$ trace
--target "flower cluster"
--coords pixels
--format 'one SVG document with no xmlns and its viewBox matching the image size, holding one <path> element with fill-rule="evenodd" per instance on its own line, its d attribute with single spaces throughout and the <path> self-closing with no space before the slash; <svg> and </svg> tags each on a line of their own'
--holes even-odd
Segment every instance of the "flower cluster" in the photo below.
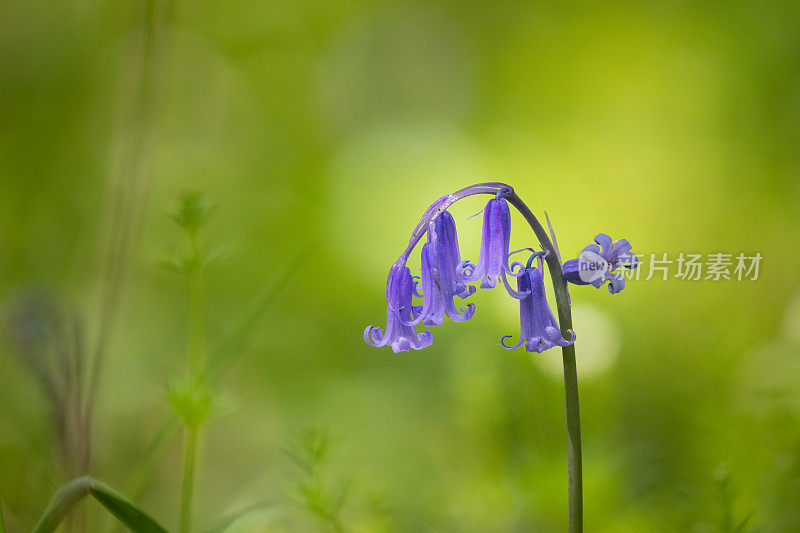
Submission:
<svg viewBox="0 0 800 533">
<path fill-rule="evenodd" d="M 457 303 L 475 293 L 476 287 L 468 284 L 480 281 L 480 289 L 493 288 L 502 281 L 509 295 L 520 302 L 521 335 L 516 345 L 508 346 L 503 342 L 508 336 L 501 337 L 501 345 L 508 349 L 523 347 L 528 351 L 540 353 L 554 346 L 567 346 L 575 342 L 575 333 L 570 331 L 571 339 L 564 339 L 547 301 L 542 272 L 544 252 L 533 252 L 526 265 L 516 262 L 509 265 L 509 258 L 514 252 L 509 252 L 511 224 L 509 204 L 505 197 L 513 192 L 506 184 L 477 184 L 440 198 L 429 207 L 414 230 L 409 245 L 390 269 L 386 287 L 387 321 L 385 330 L 371 324 L 364 330 L 364 341 L 377 347 L 389 345 L 396 352 L 425 348 L 432 344 L 433 337 L 430 331 L 417 334 L 416 327 L 420 322 L 427 327 L 442 325 L 445 315 L 455 322 L 465 322 L 475 314 L 475 306 L 472 302 L 461 308 Z M 563 266 L 564 279 L 575 284 L 591 284 L 598 287 L 607 281 L 612 294 L 624 289 L 624 277 L 614 271 L 619 265 L 634 269 L 637 264 L 636 256 L 630 253 L 631 246 L 625 239 L 614 242 L 607 235 L 599 234 L 592 245 L 586 247 L 579 258 L 567 261 Z M 447 209 L 455 202 L 471 194 L 494 193 L 483 210 L 483 228 L 478 262 L 474 263 L 461 259 L 455 221 Z M 412 276 L 407 261 L 415 246 L 427 232 L 427 239 L 421 248 L 419 276 Z M 509 276 L 517 279 L 517 290 L 513 289 L 508 280 Z M 422 305 L 413 305 L 414 297 L 422 299 Z"/>
</svg>

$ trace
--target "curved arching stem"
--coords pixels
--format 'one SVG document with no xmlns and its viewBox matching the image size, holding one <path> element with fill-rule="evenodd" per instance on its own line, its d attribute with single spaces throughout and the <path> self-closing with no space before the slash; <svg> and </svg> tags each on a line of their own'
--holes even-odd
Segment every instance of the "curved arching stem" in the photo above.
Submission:
<svg viewBox="0 0 800 533">
<path fill-rule="evenodd" d="M 560 328 L 563 338 L 569 338 L 572 334 L 572 321 L 570 300 L 558 253 L 544 228 L 528 207 L 520 198 L 510 185 L 498 182 L 487 182 L 466 187 L 439 199 L 427 210 L 413 232 L 408 246 L 399 259 L 405 261 L 427 230 L 430 222 L 434 220 L 445 210 L 459 200 L 477 194 L 489 194 L 501 196 L 517 209 L 530 226 L 544 251 L 555 293 Z M 580 414 L 575 351 L 574 344 L 562 346 L 562 354 L 566 404 L 566 417 L 568 440 L 568 457 L 569 533 L 579 533 L 583 531 L 582 453 L 581 448 Z"/>
<path fill-rule="evenodd" d="M 568 439 L 568 480 L 569 502 L 569 533 L 583 532 L 582 452 L 581 447 L 580 413 L 575 350 L 573 344 L 562 347 L 562 355 L 566 405 L 566 416 Z M 544 251 L 549 252 L 545 255 L 554 288 L 560 327 L 563 338 L 570 338 L 572 327 L 570 300 L 557 253 L 545 230 L 527 206 L 513 191 L 506 198 L 522 215 L 532 228 Z"/>
</svg>

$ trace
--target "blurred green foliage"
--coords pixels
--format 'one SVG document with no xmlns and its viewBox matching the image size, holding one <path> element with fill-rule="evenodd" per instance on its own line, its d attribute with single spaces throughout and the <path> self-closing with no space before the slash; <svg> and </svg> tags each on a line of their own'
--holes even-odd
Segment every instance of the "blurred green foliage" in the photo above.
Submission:
<svg viewBox="0 0 800 533">
<path fill-rule="evenodd" d="M 588 531 L 731 531 L 738 527 L 780 532 L 800 529 L 800 117 L 800 5 L 796 2 L 561 3 L 479 2 L 154 2 L 153 64 L 142 68 L 145 2 L 0 2 L 0 395 L 0 495 L 8 531 L 29 530 L 73 467 L 62 452 L 82 445 L 56 424 L 69 419 L 75 353 L 91 356 L 99 335 L 108 328 L 91 441 L 91 476 L 124 488 L 143 461 L 170 408 L 165 385 L 185 373 L 186 321 L 184 285 L 158 265 L 182 245 L 168 214 L 184 191 L 201 191 L 215 209 L 204 231 L 223 251 L 205 270 L 209 349 L 231 337 L 236 363 L 212 389 L 217 410 L 200 445 L 195 524 L 204 529 L 260 501 L 278 502 L 233 520 L 230 531 L 299 531 L 330 527 L 361 531 L 563 531 L 566 523 L 566 467 L 563 392 L 555 349 L 538 357 L 499 348 L 499 336 L 517 333 L 516 305 L 500 291 L 478 292 L 478 313 L 468 324 L 439 326 L 431 349 L 400 355 L 368 347 L 360 337 L 366 324 L 383 325 L 385 275 L 429 201 L 469 183 L 497 178 L 509 182 L 536 212 L 549 212 L 563 256 L 573 256 L 599 231 L 630 239 L 637 253 L 761 253 L 764 257 L 758 281 L 633 281 L 620 296 L 579 286 L 573 290 L 584 443 L 586 522 Z M 171 437 L 159 450 L 142 490 L 141 506 L 171 530 L 178 521 L 181 442 Z M 326 429 L 334 444 L 324 471 L 300 472 L 281 450 L 311 426 Z M 477 256 L 480 200 L 454 207 L 464 256 Z M 152 109 L 137 100 L 143 68 L 153 68 Z M 514 218 L 513 248 L 534 243 L 521 218 Z M 186 200 L 179 223 L 193 229 L 199 205 Z M 86 506 L 86 525 L 110 523 L 96 508 Z M 325 520 L 296 508 L 299 499 Z"/>
</svg>

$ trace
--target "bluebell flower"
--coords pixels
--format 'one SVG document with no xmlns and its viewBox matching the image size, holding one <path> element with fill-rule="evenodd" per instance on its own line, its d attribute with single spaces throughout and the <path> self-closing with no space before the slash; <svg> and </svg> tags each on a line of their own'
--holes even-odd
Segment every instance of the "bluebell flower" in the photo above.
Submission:
<svg viewBox="0 0 800 533">
<path fill-rule="evenodd" d="M 522 275 L 517 278 L 518 288 L 521 293 L 526 293 L 525 297 L 520 300 L 520 313 L 521 331 L 519 340 L 515 346 L 507 346 L 503 340 L 512 336 L 508 335 L 501 337 L 501 345 L 507 349 L 515 349 L 524 345 L 526 351 L 540 353 L 555 346 L 567 346 L 574 343 L 576 337 L 573 331 L 571 340 L 563 339 L 561 332 L 547 301 L 540 263 L 539 268 L 531 266 L 531 262 L 535 257 L 540 257 L 544 252 L 538 252 L 532 256 Z"/>
<path fill-rule="evenodd" d="M 409 269 L 405 263 L 405 258 L 401 257 L 398 261 L 393 264 L 390 270 L 387 282 L 386 294 L 387 304 L 387 323 L 385 333 L 377 326 L 369 325 L 364 332 L 364 340 L 369 344 L 376 347 L 390 345 L 394 352 L 407 351 L 411 348 L 419 350 L 431 346 L 434 336 L 428 331 L 418 334 L 413 325 L 407 325 L 418 316 L 420 309 L 412 304 L 412 299 L 414 292 L 414 283 Z"/>
<path fill-rule="evenodd" d="M 456 270 L 461 261 L 454 219 L 449 212 L 443 211 L 430 225 L 428 232 L 428 241 L 423 245 L 421 253 L 421 272 L 420 283 L 423 294 L 415 293 L 424 299 L 424 304 L 419 310 L 418 317 L 406 324 L 413 325 L 421 321 L 427 326 L 442 325 L 445 313 L 456 322 L 466 321 L 474 315 L 475 305 L 471 303 L 464 309 L 459 310 L 454 303 L 454 297 L 465 298 L 473 294 L 476 289 L 459 281 Z"/>
<path fill-rule="evenodd" d="M 576 285 L 585 285 L 590 284 L 597 289 L 607 281 L 609 282 L 608 289 L 613 294 L 620 292 L 625 288 L 626 278 L 620 273 L 614 271 L 621 266 L 628 269 L 637 268 L 639 263 L 636 255 L 631 252 L 631 244 L 625 239 L 621 239 L 614 242 L 610 236 L 600 233 L 595 238 L 595 243 L 589 245 L 584 248 L 579 258 L 569 260 L 564 263 L 562 269 L 565 280 Z"/>
<path fill-rule="evenodd" d="M 507 201 L 501 197 L 491 199 L 486 205 L 484 211 L 481 245 L 478 262 L 474 264 L 465 261 L 460 264 L 459 276 L 464 283 L 474 282 L 481 278 L 481 288 L 494 288 L 500 278 L 510 295 L 519 299 L 526 295 L 512 289 L 508 282 L 506 275 L 518 277 L 523 275 L 525 268 L 521 263 L 513 263 L 510 267 L 508 262 L 510 237 L 510 211 Z M 519 269 L 514 270 L 518 265 Z"/>
</svg>

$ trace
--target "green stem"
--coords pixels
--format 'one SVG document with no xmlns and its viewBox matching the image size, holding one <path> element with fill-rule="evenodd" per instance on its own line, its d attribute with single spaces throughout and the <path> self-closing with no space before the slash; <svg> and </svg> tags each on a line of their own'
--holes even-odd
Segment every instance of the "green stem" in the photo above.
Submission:
<svg viewBox="0 0 800 533">
<path fill-rule="evenodd" d="M 202 390 L 204 382 L 206 359 L 205 297 L 201 272 L 200 251 L 196 234 L 190 234 L 191 255 L 190 264 L 186 272 L 187 316 L 187 368 L 190 386 L 196 390 L 191 393 L 194 400 L 199 396 L 194 392 Z M 197 443 L 201 419 L 186 420 L 183 478 L 181 498 L 180 527 L 181 533 L 187 533 L 191 530 L 192 506 L 197 455 Z M 193 405 L 191 409 L 197 409 L 197 405 Z"/>
<path fill-rule="evenodd" d="M 112 324 L 115 317 L 125 276 L 135 240 L 134 234 L 141 216 L 141 205 L 144 200 L 143 195 L 147 180 L 145 162 L 149 149 L 148 136 L 152 128 L 155 88 L 154 41 L 155 23 L 154 0 L 147 0 L 144 5 L 139 83 L 131 108 L 130 128 L 131 134 L 124 149 L 119 168 L 115 169 L 110 179 L 113 195 L 109 201 L 109 220 L 100 269 L 101 290 L 98 317 L 98 332 L 93 354 L 93 360 L 87 377 L 88 385 L 80 428 L 84 448 L 79 459 L 78 471 L 88 471 L 90 466 L 92 425 L 100 381 L 107 353 Z"/>
<path fill-rule="evenodd" d="M 578 533 L 583 531 L 582 454 L 581 449 L 580 415 L 575 350 L 573 345 L 562 347 L 566 405 L 566 417 L 568 441 L 568 457 L 569 533 Z M 516 207 L 532 228 L 543 249 L 548 252 L 546 259 L 553 283 L 562 335 L 567 338 L 571 336 L 572 322 L 570 302 L 566 284 L 557 252 L 545 230 L 530 210 L 514 192 L 507 196 L 507 200 Z"/>
<path fill-rule="evenodd" d="M 205 296 L 199 272 L 187 272 L 187 281 L 186 285 L 187 299 L 187 370 L 193 383 L 203 379 L 205 375 L 204 369 L 206 362 L 205 307 Z"/>
<path fill-rule="evenodd" d="M 192 505 L 194 486 L 195 468 L 197 449 L 198 432 L 197 428 L 187 426 L 185 434 L 184 459 L 183 481 L 181 499 L 180 525 L 179 529 L 181 533 L 187 533 L 191 530 Z"/>
<path fill-rule="evenodd" d="M 0 533 L 6 533 L 5 522 L 3 512 L 2 503 L 2 499 L 0 499 Z"/>
</svg>

